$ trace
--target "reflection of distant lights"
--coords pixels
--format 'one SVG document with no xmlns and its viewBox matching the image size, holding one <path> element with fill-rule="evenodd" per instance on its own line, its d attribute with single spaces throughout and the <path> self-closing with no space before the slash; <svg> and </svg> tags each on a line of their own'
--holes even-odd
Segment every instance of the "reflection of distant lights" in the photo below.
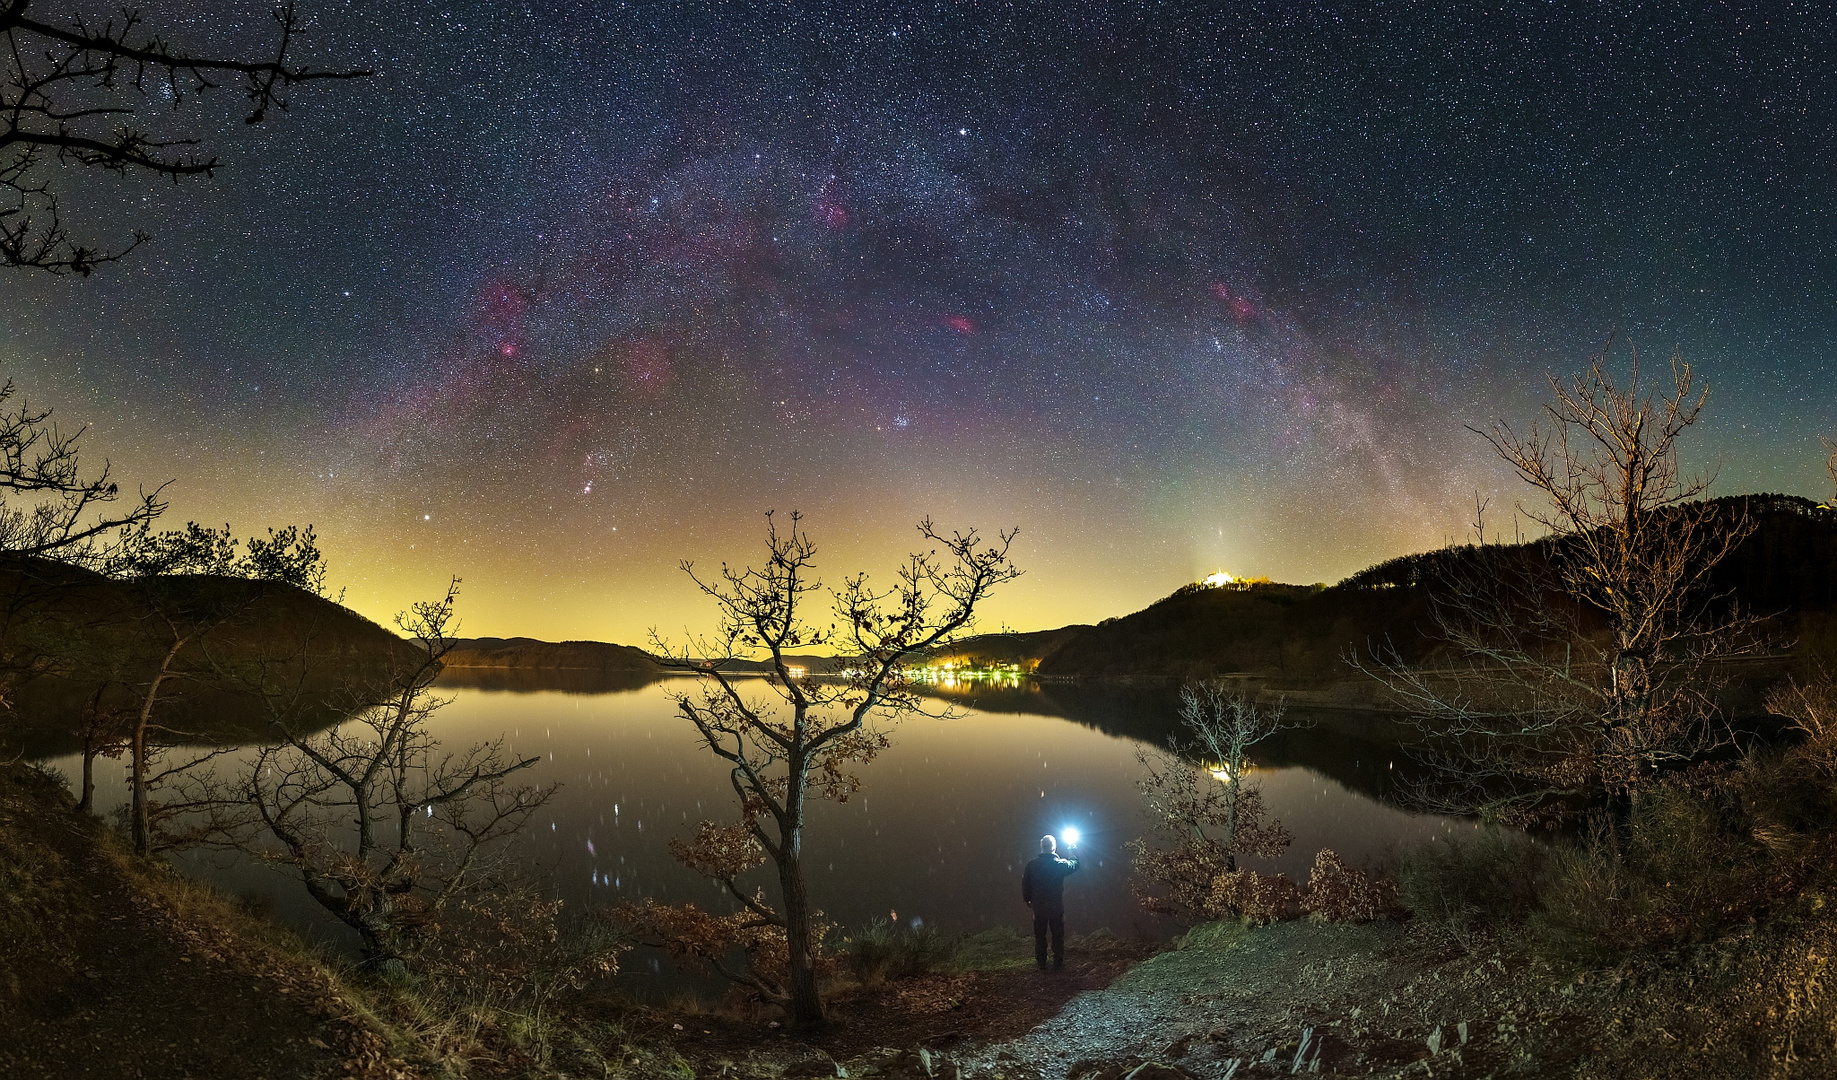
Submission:
<svg viewBox="0 0 1837 1080">
<path fill-rule="evenodd" d="M 1221 766 L 1208 770 L 1214 778 L 1223 783 L 1229 783 L 1231 779 L 1231 775 L 1228 768 Z"/>
</svg>

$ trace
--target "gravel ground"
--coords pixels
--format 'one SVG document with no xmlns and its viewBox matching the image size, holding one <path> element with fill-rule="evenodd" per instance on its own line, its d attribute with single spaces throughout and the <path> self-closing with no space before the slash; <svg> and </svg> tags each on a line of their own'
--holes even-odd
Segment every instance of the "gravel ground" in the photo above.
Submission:
<svg viewBox="0 0 1837 1080">
<path fill-rule="evenodd" d="M 1798 919 L 1737 931 L 1721 941 L 1596 972 L 1558 973 L 1487 941 L 1458 941 L 1419 924 L 1375 924 L 1358 928 L 1294 922 L 1259 929 L 1222 925 L 1199 928 L 1179 950 L 1152 957 L 1108 987 L 1080 994 L 1058 1015 L 1021 1037 L 959 1056 L 962 1075 L 1018 1080 L 1168 1080 L 1288 1076 L 1647 1078 L 1757 1077 L 1826 1078 L 1837 1074 L 1837 997 L 1825 992 L 1830 958 L 1837 957 L 1837 935 L 1828 919 Z"/>
</svg>

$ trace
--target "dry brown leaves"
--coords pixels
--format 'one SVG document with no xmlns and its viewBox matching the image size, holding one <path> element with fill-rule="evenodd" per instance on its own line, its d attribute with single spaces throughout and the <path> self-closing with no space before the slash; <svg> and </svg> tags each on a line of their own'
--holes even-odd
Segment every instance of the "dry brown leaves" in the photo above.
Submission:
<svg viewBox="0 0 1837 1080">
<path fill-rule="evenodd" d="M 1332 849 L 1321 849 L 1312 868 L 1308 884 L 1300 898 L 1300 906 L 1304 912 L 1329 922 L 1362 923 L 1400 913 L 1402 907 L 1395 885 L 1387 880 L 1376 878 L 1347 866 Z"/>
<path fill-rule="evenodd" d="M 894 1002 L 900 1010 L 916 1015 L 932 1015 L 951 1011 L 960 1008 L 971 992 L 975 980 L 974 976 L 965 974 L 945 977 L 930 977 L 898 984 L 893 991 Z"/>
</svg>

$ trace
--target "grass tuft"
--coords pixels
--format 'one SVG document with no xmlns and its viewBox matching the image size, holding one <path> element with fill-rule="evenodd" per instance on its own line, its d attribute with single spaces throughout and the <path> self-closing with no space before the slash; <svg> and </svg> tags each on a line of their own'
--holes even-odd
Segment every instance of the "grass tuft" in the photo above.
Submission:
<svg viewBox="0 0 1837 1080">
<path fill-rule="evenodd" d="M 905 978 L 943 968 L 953 960 L 958 951 L 958 942 L 929 927 L 896 927 L 885 919 L 877 918 L 845 938 L 842 951 L 845 961 L 854 974 L 864 982 L 870 983 L 890 978 Z"/>
<path fill-rule="evenodd" d="M 1462 933 L 1480 922 L 1520 922 L 1538 908 L 1542 894 L 1557 869 L 1556 849 L 1518 832 L 1488 824 L 1469 837 L 1452 836 L 1438 839 L 1404 852 L 1397 868 L 1398 886 L 1404 903 L 1414 915 Z"/>
</svg>

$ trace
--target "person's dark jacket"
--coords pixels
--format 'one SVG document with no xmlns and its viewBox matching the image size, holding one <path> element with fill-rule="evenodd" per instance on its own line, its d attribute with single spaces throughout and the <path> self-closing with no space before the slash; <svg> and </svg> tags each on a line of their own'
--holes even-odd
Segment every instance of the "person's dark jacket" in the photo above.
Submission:
<svg viewBox="0 0 1837 1080">
<path fill-rule="evenodd" d="M 1076 858 L 1063 858 L 1054 853 L 1042 852 L 1025 866 L 1022 883 L 1022 899 L 1032 905 L 1036 916 L 1062 916 L 1064 912 L 1063 890 L 1065 878 L 1077 870 L 1079 865 Z"/>
</svg>

